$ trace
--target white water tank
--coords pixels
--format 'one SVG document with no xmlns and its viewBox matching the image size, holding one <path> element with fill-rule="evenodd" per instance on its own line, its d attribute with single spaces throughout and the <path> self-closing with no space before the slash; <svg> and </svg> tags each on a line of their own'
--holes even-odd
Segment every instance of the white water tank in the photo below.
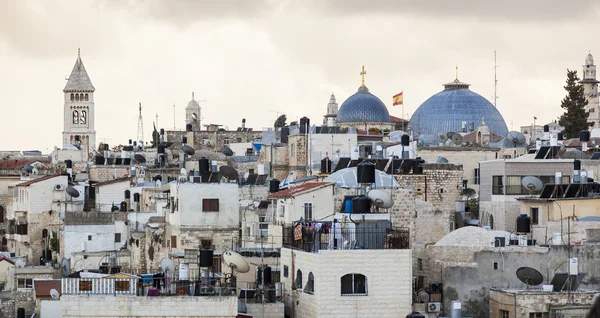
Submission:
<svg viewBox="0 0 600 318">
<path fill-rule="evenodd" d="M 179 265 L 179 280 L 188 280 L 189 278 L 189 269 L 188 264 L 183 263 Z"/>
<path fill-rule="evenodd" d="M 555 245 L 562 245 L 562 234 L 560 233 L 552 233 L 552 244 Z"/>
<path fill-rule="evenodd" d="M 265 165 L 263 164 L 259 164 L 257 165 L 258 175 L 265 175 Z"/>
<path fill-rule="evenodd" d="M 517 245 L 522 246 L 527 246 L 527 240 L 528 242 L 527 235 L 519 235 L 518 238 L 518 242 L 519 244 Z"/>
</svg>

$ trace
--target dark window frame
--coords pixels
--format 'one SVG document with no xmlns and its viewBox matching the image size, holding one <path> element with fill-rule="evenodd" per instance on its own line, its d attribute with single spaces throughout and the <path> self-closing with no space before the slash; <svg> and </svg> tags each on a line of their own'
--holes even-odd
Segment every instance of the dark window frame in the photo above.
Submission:
<svg viewBox="0 0 600 318">
<path fill-rule="evenodd" d="M 341 296 L 368 296 L 368 281 L 366 276 L 362 274 L 356 273 L 350 273 L 341 277 Z"/>
<path fill-rule="evenodd" d="M 219 212 L 219 199 L 217 198 L 203 198 L 202 201 L 202 211 L 205 212 Z"/>
</svg>

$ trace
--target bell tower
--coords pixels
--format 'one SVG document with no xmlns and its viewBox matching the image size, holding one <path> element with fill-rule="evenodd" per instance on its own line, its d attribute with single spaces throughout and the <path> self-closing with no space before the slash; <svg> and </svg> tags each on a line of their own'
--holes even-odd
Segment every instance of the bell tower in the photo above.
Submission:
<svg viewBox="0 0 600 318">
<path fill-rule="evenodd" d="M 63 142 L 63 149 L 78 149 L 84 152 L 84 158 L 87 158 L 90 152 L 94 150 L 96 143 L 96 136 L 94 116 L 95 112 L 94 97 L 95 88 L 92 83 L 88 75 L 80 56 L 80 52 L 78 49 L 78 56 L 72 71 L 63 90 L 64 96 L 64 119 Z"/>
<path fill-rule="evenodd" d="M 596 78 L 596 66 L 593 57 L 591 53 L 586 56 L 585 64 L 583 66 L 582 79 L 579 83 L 583 84 L 584 90 L 584 94 L 588 102 L 586 109 L 589 113 L 588 122 L 593 122 L 594 124 L 591 128 L 600 128 L 600 100 L 598 94 L 598 85 L 600 82 Z"/>
</svg>

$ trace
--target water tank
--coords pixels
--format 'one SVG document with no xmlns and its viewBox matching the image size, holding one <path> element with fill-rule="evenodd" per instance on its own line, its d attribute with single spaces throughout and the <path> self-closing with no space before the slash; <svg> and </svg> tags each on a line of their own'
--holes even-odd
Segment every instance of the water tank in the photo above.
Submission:
<svg viewBox="0 0 600 318">
<path fill-rule="evenodd" d="M 138 193 L 134 193 L 134 202 L 140 202 L 140 194 Z"/>
<path fill-rule="evenodd" d="M 270 285 L 272 282 L 272 271 L 271 267 L 267 265 L 266 267 L 265 265 L 263 272 L 264 280 L 264 284 L 266 285 Z"/>
<path fill-rule="evenodd" d="M 530 233 L 531 229 L 531 218 L 526 214 L 520 214 L 518 218 L 517 219 L 517 233 Z"/>
<path fill-rule="evenodd" d="M 425 162 L 424 160 L 419 157 L 417 157 L 413 162 L 413 174 L 423 174 L 423 165 Z"/>
<path fill-rule="evenodd" d="M 345 213 L 352 213 L 353 211 L 352 212 L 353 207 L 353 203 L 351 198 L 347 198 L 345 202 Z"/>
<path fill-rule="evenodd" d="M 327 174 L 331 173 L 331 169 L 332 165 L 331 160 L 330 161 L 329 157 L 326 157 L 321 160 L 321 173 Z"/>
<path fill-rule="evenodd" d="M 164 135 L 164 130 L 162 127 L 160 130 L 160 135 Z"/>
<path fill-rule="evenodd" d="M 165 152 L 165 146 L 163 145 L 158 145 L 157 149 L 158 154 L 164 154 Z"/>
<path fill-rule="evenodd" d="M 544 133 L 545 132 L 549 132 L 549 125 L 544 125 L 543 128 Z"/>
<path fill-rule="evenodd" d="M 182 263 L 183 264 L 179 264 L 179 280 L 188 280 L 189 278 L 189 269 L 188 264 Z"/>
<path fill-rule="evenodd" d="M 66 165 L 66 167 L 67 169 L 72 168 L 72 161 L 70 160 L 66 160 L 64 161 Z"/>
<path fill-rule="evenodd" d="M 107 143 L 103 144 L 104 148 L 102 149 L 105 151 L 109 151 L 109 144 L 105 144 Z"/>
<path fill-rule="evenodd" d="M 579 171 L 581 170 L 581 161 L 576 159 L 574 161 L 574 170 Z"/>
<path fill-rule="evenodd" d="M 207 249 L 203 249 L 201 250 L 200 251 L 200 262 L 199 266 L 202 267 L 212 267 L 213 265 L 213 257 L 214 251 L 212 250 Z"/>
<path fill-rule="evenodd" d="M 307 133 L 307 132 L 310 127 L 310 120 L 309 118 L 305 116 L 300 119 L 300 132 L 303 134 Z"/>
<path fill-rule="evenodd" d="M 120 211 L 122 212 L 126 212 L 127 208 L 127 203 L 124 201 L 123 200 L 120 204 Z"/>
<path fill-rule="evenodd" d="M 201 175 L 210 171 L 210 164 L 209 159 L 205 158 L 207 157 L 201 157 L 203 158 L 199 159 L 199 170 Z"/>
<path fill-rule="evenodd" d="M 130 190 L 125 190 L 124 193 L 124 198 L 126 199 L 130 199 L 131 195 L 131 194 Z"/>
<path fill-rule="evenodd" d="M 160 175 L 155 175 L 152 180 L 155 182 L 158 181 L 162 181 L 162 176 Z"/>
<path fill-rule="evenodd" d="M 557 137 L 559 141 L 563 140 L 563 133 L 561 132 L 560 131 L 557 135 Z"/>
<path fill-rule="evenodd" d="M 579 133 L 579 137 L 580 141 L 586 142 L 589 141 L 590 137 L 590 132 L 587 130 L 581 130 Z"/>
<path fill-rule="evenodd" d="M 256 282 L 259 286 L 260 285 L 262 284 L 263 276 L 263 269 L 260 267 L 257 268 L 256 277 Z"/>
<path fill-rule="evenodd" d="M 280 142 L 286 144 L 288 143 L 289 131 L 289 127 L 282 127 L 281 129 L 280 138 Z"/>
<path fill-rule="evenodd" d="M 360 183 L 364 184 L 375 183 L 375 166 L 372 162 L 364 161 L 357 165 L 357 182 Z"/>
<path fill-rule="evenodd" d="M 18 308 L 17 313 L 17 318 L 25 318 L 25 309 L 23 308 Z"/>
<path fill-rule="evenodd" d="M 192 125 L 190 124 L 186 124 L 186 131 L 192 131 Z"/>
<path fill-rule="evenodd" d="M 401 136 L 401 145 L 406 147 L 410 145 L 410 137 L 406 134 Z"/>
<path fill-rule="evenodd" d="M 182 139 L 182 144 L 187 144 L 187 137 L 183 136 Z"/>
<path fill-rule="evenodd" d="M 371 200 L 368 197 L 364 196 L 359 196 L 352 199 L 352 213 L 370 213 L 371 204 Z"/>
<path fill-rule="evenodd" d="M 280 181 L 276 179 L 271 179 L 269 183 L 269 191 L 270 193 L 274 193 L 279 191 L 279 187 Z"/>
<path fill-rule="evenodd" d="M 104 157 L 100 155 L 96 155 L 95 158 L 95 164 L 98 165 L 104 165 L 105 159 Z"/>
</svg>

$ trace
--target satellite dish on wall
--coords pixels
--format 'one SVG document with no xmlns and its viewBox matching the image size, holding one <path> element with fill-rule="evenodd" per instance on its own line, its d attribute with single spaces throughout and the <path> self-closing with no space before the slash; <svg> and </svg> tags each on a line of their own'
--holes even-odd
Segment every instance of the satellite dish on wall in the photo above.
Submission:
<svg viewBox="0 0 600 318">
<path fill-rule="evenodd" d="M 239 254 L 235 252 L 231 251 L 227 251 L 222 254 L 223 262 L 229 267 L 233 269 L 231 270 L 241 273 L 246 273 L 250 271 L 250 266 L 248 262 Z"/>
<path fill-rule="evenodd" d="M 50 291 L 50 295 L 53 300 L 59 300 L 60 298 L 60 293 L 55 289 L 51 289 Z"/>
<path fill-rule="evenodd" d="M 18 268 L 24 268 L 26 264 L 25 263 L 23 260 L 19 259 L 16 261 L 15 262 L 15 266 Z"/>
<path fill-rule="evenodd" d="M 541 191 L 542 187 L 543 187 L 543 183 L 539 178 L 532 176 L 527 176 L 522 179 L 522 186 L 527 189 L 531 192 Z"/>
<path fill-rule="evenodd" d="M 63 258 L 61 262 L 61 266 L 64 276 L 68 276 L 71 274 L 70 263 L 69 259 L 65 258 Z"/>
<path fill-rule="evenodd" d="M 69 186 L 70 187 L 67 187 L 66 191 L 70 196 L 74 198 L 78 198 L 80 194 L 78 190 L 73 187 Z"/>
<path fill-rule="evenodd" d="M 519 279 L 520 280 L 524 283 L 529 286 L 535 286 L 540 285 L 543 281 L 543 277 L 541 273 L 535 269 L 528 267 L 522 267 L 518 269 L 517 268 L 516 274 Z"/>
<path fill-rule="evenodd" d="M 228 146 L 224 146 L 221 148 L 221 152 L 226 156 L 233 156 L 234 153 L 233 152 Z"/>
<path fill-rule="evenodd" d="M 184 154 L 192 156 L 193 154 L 194 156 L 195 150 L 193 148 L 187 145 L 183 145 L 182 148 L 182 152 L 183 150 Z"/>
<path fill-rule="evenodd" d="M 173 273 L 175 268 L 175 266 L 172 260 L 167 258 L 163 258 L 161 261 L 160 266 L 161 271 L 164 273 Z"/>
<path fill-rule="evenodd" d="M 394 203 L 392 198 L 390 194 L 384 191 L 377 189 L 375 189 L 368 192 L 367 197 L 372 201 L 374 205 L 380 208 L 390 208 L 392 207 Z"/>
</svg>

